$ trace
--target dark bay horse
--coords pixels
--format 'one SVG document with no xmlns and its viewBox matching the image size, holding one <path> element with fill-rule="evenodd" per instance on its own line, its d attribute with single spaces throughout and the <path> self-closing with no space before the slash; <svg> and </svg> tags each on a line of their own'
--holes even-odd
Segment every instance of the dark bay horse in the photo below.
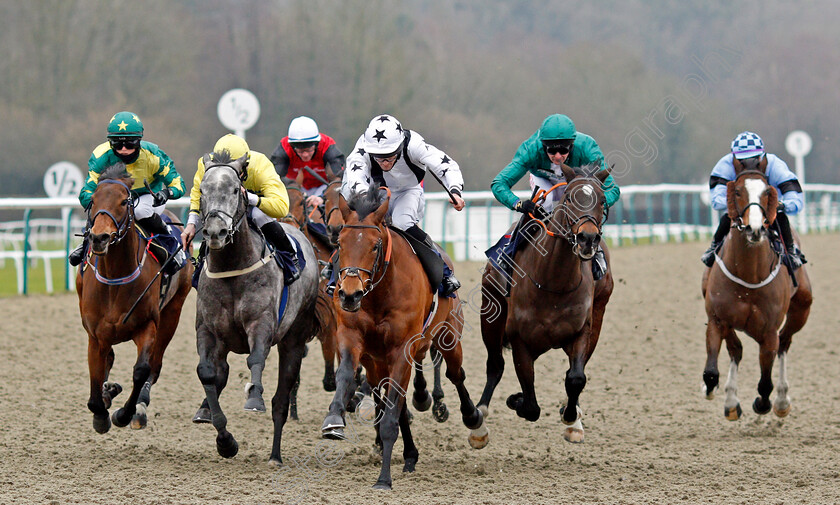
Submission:
<svg viewBox="0 0 840 505">
<path fill-rule="evenodd" d="M 312 246 L 320 266 L 329 262 L 335 247 L 326 235 L 322 235 L 311 230 L 311 222 L 324 224 L 321 214 L 317 209 L 311 209 L 306 202 L 307 196 L 299 186 L 289 184 L 286 187 L 289 198 L 289 215 L 283 220 L 294 224 L 307 238 Z M 325 366 L 324 376 L 322 382 L 325 391 L 335 391 L 335 361 L 337 357 L 335 341 L 335 334 L 337 327 L 337 322 L 331 298 L 326 295 L 324 289 L 327 279 L 321 279 L 316 308 L 321 326 L 317 336 L 320 342 Z M 297 416 L 293 408 L 292 416 L 295 420 Z"/>
<path fill-rule="evenodd" d="M 88 357 L 90 376 L 90 396 L 88 407 L 93 413 L 93 426 L 98 433 L 105 433 L 110 429 L 111 421 L 120 428 L 130 424 L 133 429 L 143 429 L 146 425 L 151 386 L 156 383 L 161 370 L 163 355 L 177 327 L 185 300 L 189 292 L 193 266 L 189 264 L 173 276 L 163 300 L 161 296 L 161 265 L 148 254 L 148 240 L 141 238 L 135 226 L 132 187 L 135 180 L 126 172 L 124 164 L 118 163 L 104 171 L 94 192 L 91 205 L 88 211 L 89 241 L 92 256 L 79 268 L 76 281 L 82 323 L 89 336 Z M 136 344 L 138 355 L 133 371 L 132 391 L 124 406 L 109 417 L 108 413 L 112 400 L 123 388 L 115 382 L 107 382 L 114 359 L 113 345 L 130 340 Z"/>
<path fill-rule="evenodd" d="M 482 335 L 487 352 L 487 382 L 478 406 L 487 414 L 493 392 L 501 379 L 504 369 L 503 346 L 512 347 L 515 369 L 523 391 L 507 398 L 507 405 L 521 417 L 533 422 L 541 416 L 534 387 L 534 360 L 551 349 L 562 348 L 568 356 L 570 365 L 565 378 L 567 402 L 561 411 L 563 423 L 567 425 L 563 436 L 569 442 L 583 442 L 584 435 L 578 400 L 586 382 L 584 368 L 594 351 L 599 338 L 605 309 L 613 289 L 613 280 L 610 268 L 599 281 L 594 281 L 590 261 L 601 243 L 609 265 L 609 251 L 601 241 L 604 207 L 603 183 L 610 170 L 597 170 L 597 166 L 582 167 L 576 171 L 567 166 L 562 166 L 567 185 L 562 201 L 555 205 L 547 225 L 533 218 L 524 225 L 520 233 L 525 233 L 526 243 L 515 256 L 515 271 L 509 298 L 504 297 L 501 291 L 507 282 L 503 274 L 488 262 L 483 274 L 481 322 Z M 595 171 L 594 177 L 586 174 Z"/>
<path fill-rule="evenodd" d="M 365 367 L 368 382 L 376 387 L 376 426 L 382 449 L 382 467 L 374 488 L 391 489 L 390 460 L 398 434 L 402 432 L 404 447 L 404 472 L 413 472 L 419 456 L 409 426 L 409 419 L 405 401 L 412 370 L 423 358 L 432 343 L 439 349 L 447 365 L 446 375 L 455 386 L 459 394 L 463 423 L 472 430 L 469 443 L 476 448 L 484 447 L 490 439 L 481 412 L 476 409 L 465 386 L 460 339 L 463 323 L 459 298 L 437 298 L 417 257 L 406 239 L 389 228 L 384 221 L 388 210 L 389 198 L 381 198 L 382 193 L 371 187 L 368 192 L 355 196 L 349 205 L 341 196 L 339 203 L 344 224 L 339 234 L 339 273 L 334 300 L 338 321 L 337 342 L 342 359 L 337 374 L 337 389 L 322 428 L 324 438 L 344 438 L 345 407 L 353 392 L 356 366 L 360 363 Z"/>
<path fill-rule="evenodd" d="M 317 262 L 310 244 L 296 227 L 283 224 L 286 233 L 297 240 L 304 254 L 306 265 L 299 280 L 284 290 L 283 273 L 268 249 L 261 233 L 249 225 L 246 219 L 247 199 L 241 182 L 244 178 L 246 157 L 230 160 L 227 152 L 215 153 L 212 161 L 205 157 L 206 172 L 201 183 L 201 213 L 208 250 L 205 267 L 201 272 L 197 290 L 196 338 L 199 361 L 197 372 L 204 389 L 212 423 L 217 431 L 217 451 L 225 458 L 233 457 L 238 451 L 238 444 L 226 428 L 227 420 L 219 404 L 219 396 L 227 383 L 229 368 L 227 361 L 228 353 L 246 354 L 251 377 L 246 389 L 245 411 L 264 412 L 262 374 L 267 356 L 273 346 L 278 347 L 279 361 L 278 385 L 272 401 L 273 443 L 270 459 L 272 463 L 281 464 L 281 435 L 288 415 L 291 389 L 297 380 L 306 342 L 318 332 L 318 322 L 315 310 L 318 282 Z"/>
<path fill-rule="evenodd" d="M 758 385 L 758 395 L 753 404 L 753 410 L 760 415 L 771 411 L 770 395 L 773 389 L 772 370 L 775 357 L 779 359 L 779 385 L 772 409 L 777 416 L 786 417 L 791 407 L 785 360 L 794 335 L 806 324 L 812 301 L 810 281 L 804 266 L 795 272 L 798 288 L 794 284 L 768 239 L 768 231 L 776 218 L 778 199 L 777 190 L 769 185 L 763 170 L 742 170 L 734 181 L 727 183 L 728 212 L 732 225 L 714 265 L 703 272 L 702 289 L 708 321 L 706 336 L 707 359 L 703 375 L 706 398 L 712 400 L 719 381 L 717 361 L 722 341 L 725 341 L 731 361 L 725 387 L 724 416 L 730 420 L 739 420 L 742 411 L 737 395 L 737 373 L 743 349 L 735 330 L 743 331 L 758 343 L 761 375 Z"/>
</svg>

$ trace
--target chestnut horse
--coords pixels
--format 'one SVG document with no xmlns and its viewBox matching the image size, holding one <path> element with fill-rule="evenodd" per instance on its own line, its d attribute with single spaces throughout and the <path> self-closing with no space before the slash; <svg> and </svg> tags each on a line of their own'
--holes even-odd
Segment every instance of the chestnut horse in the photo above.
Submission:
<svg viewBox="0 0 840 505">
<path fill-rule="evenodd" d="M 333 300 L 338 318 L 337 342 L 342 359 L 337 374 L 337 389 L 322 427 L 324 438 L 344 438 L 345 407 L 354 391 L 354 373 L 359 362 L 365 367 L 368 382 L 376 387 L 377 409 L 377 439 L 382 445 L 381 472 L 374 488 L 391 489 L 390 463 L 394 444 L 401 430 L 404 444 L 404 472 L 413 472 L 418 459 L 418 452 L 411 434 L 405 396 L 414 366 L 420 363 L 432 343 L 440 350 L 447 365 L 446 375 L 458 390 L 463 423 L 472 430 L 469 443 L 476 448 L 484 447 L 489 439 L 481 412 L 475 407 L 465 386 L 460 339 L 463 323 L 459 298 L 438 298 L 409 242 L 385 224 L 390 197 L 381 200 L 381 193 L 372 186 L 368 192 L 352 197 L 350 205 L 340 196 L 339 205 L 344 223 L 338 238 L 340 250 L 338 282 Z"/>
<path fill-rule="evenodd" d="M 563 423 L 567 425 L 563 436 L 569 442 L 583 442 L 584 436 L 578 400 L 586 382 L 584 368 L 594 351 L 599 338 L 604 313 L 613 289 L 613 280 L 610 268 L 600 280 L 594 281 L 590 262 L 601 243 L 609 265 L 609 251 L 601 241 L 602 225 L 605 219 L 603 183 L 610 172 L 591 165 L 574 170 L 566 165 L 562 168 L 567 184 L 562 200 L 553 208 L 548 225 L 534 219 L 527 220 L 520 232 L 525 234 L 526 243 L 514 258 L 515 270 L 522 279 L 513 278 L 509 299 L 501 293 L 507 282 L 503 274 L 488 262 L 483 274 L 481 322 L 482 335 L 487 352 L 487 382 L 478 406 L 487 414 L 492 395 L 502 376 L 504 368 L 503 347 L 512 346 L 515 369 L 523 391 L 507 398 L 507 405 L 521 417 L 533 422 L 541 416 L 534 387 L 534 360 L 551 349 L 562 348 L 568 356 L 570 367 L 566 373 L 565 386 L 568 402 L 561 410 Z M 585 174 L 595 171 L 594 178 Z"/>
<path fill-rule="evenodd" d="M 727 186 L 728 213 L 733 225 L 713 266 L 703 271 L 702 288 L 708 320 L 706 332 L 707 359 L 703 375 L 706 398 L 712 400 L 719 381 L 717 362 L 722 340 L 726 342 L 731 361 L 725 389 L 724 416 L 730 420 L 739 420 L 742 411 L 737 395 L 737 372 L 743 349 L 735 330 L 743 331 L 758 343 L 761 375 L 758 385 L 758 395 L 753 404 L 753 410 L 760 415 L 771 411 L 770 395 L 773 389 L 771 376 L 775 357 L 779 358 L 779 387 L 772 409 L 777 416 L 784 417 L 790 412 L 789 386 L 787 380 L 786 359 L 793 335 L 806 324 L 812 301 L 810 281 L 804 266 L 795 272 L 797 288 L 783 266 L 781 258 L 768 240 L 768 231 L 775 221 L 778 202 L 777 190 L 769 184 L 762 170 L 743 170 Z"/>
<path fill-rule="evenodd" d="M 89 242 L 92 255 L 78 270 L 76 284 L 82 323 L 89 336 L 88 347 L 88 360 L 90 376 L 90 396 L 88 407 L 93 413 L 93 427 L 99 433 L 107 433 L 112 423 L 121 428 L 131 423 L 132 429 L 141 429 L 146 426 L 151 387 L 159 377 L 164 352 L 177 327 L 185 300 L 189 292 L 193 266 L 189 264 L 172 277 L 165 299 L 161 299 L 161 265 L 148 254 L 148 240 L 141 237 L 135 226 L 132 187 L 135 180 L 126 172 L 124 164 L 118 163 L 102 172 L 88 211 Z M 123 390 L 116 382 L 107 382 L 114 359 L 113 345 L 133 340 L 139 353 L 133 371 L 132 391 L 124 406 L 108 417 L 112 399 Z"/>
</svg>

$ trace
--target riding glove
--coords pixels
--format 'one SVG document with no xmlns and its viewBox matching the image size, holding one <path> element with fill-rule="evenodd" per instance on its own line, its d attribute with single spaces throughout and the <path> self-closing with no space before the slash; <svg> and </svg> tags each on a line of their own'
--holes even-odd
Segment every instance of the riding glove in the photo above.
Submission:
<svg viewBox="0 0 840 505">
<path fill-rule="evenodd" d="M 528 199 L 521 199 L 514 205 L 514 210 L 527 214 L 532 214 L 536 219 L 544 220 L 550 217 L 543 207 Z"/>
<path fill-rule="evenodd" d="M 152 194 L 153 198 L 153 206 L 158 207 L 163 205 L 167 202 L 171 195 L 169 188 L 165 188 L 160 191 Z"/>
</svg>

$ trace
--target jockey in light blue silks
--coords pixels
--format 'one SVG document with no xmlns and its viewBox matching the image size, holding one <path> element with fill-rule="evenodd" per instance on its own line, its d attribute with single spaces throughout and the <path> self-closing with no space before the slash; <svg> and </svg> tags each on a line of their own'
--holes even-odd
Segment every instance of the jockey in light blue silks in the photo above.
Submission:
<svg viewBox="0 0 840 505">
<path fill-rule="evenodd" d="M 795 215 L 801 211 L 804 205 L 802 188 L 796 176 L 788 167 L 786 163 L 776 156 L 765 152 L 763 141 L 757 134 L 746 131 L 737 135 L 731 144 L 731 152 L 721 158 L 713 168 L 709 181 L 711 204 L 714 209 L 723 212 L 711 245 L 700 260 L 710 268 L 714 262 L 714 256 L 731 228 L 731 220 L 727 212 L 727 183 L 736 179 L 736 164 L 741 168 L 755 169 L 764 172 L 769 184 L 775 188 L 779 196 L 776 219 L 787 251 L 787 260 L 794 271 L 807 261 L 793 239 L 787 215 Z"/>
</svg>

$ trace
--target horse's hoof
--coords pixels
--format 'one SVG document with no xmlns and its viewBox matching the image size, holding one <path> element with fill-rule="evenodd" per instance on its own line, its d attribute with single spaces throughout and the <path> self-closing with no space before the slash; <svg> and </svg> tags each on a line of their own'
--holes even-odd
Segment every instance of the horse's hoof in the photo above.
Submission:
<svg viewBox="0 0 840 505">
<path fill-rule="evenodd" d="M 432 405 L 433 400 L 430 394 L 425 390 L 425 398 L 418 398 L 418 394 L 417 392 L 413 395 L 412 404 L 414 408 L 420 412 L 424 412 L 428 410 Z"/>
<path fill-rule="evenodd" d="M 742 409 L 739 403 L 734 408 L 728 407 L 724 407 L 724 415 L 727 420 L 732 421 L 738 421 L 742 414 Z"/>
<path fill-rule="evenodd" d="M 531 422 L 536 422 L 539 418 L 541 414 L 541 409 L 538 405 L 533 409 L 528 409 L 524 408 L 524 402 L 522 402 L 518 408 L 517 406 L 516 412 L 518 416 L 523 418 Z"/>
<path fill-rule="evenodd" d="M 473 449 L 481 449 L 485 447 L 489 442 L 489 431 L 486 426 L 486 423 L 482 423 L 480 427 L 474 430 L 471 430 L 468 440 L 470 445 Z"/>
<path fill-rule="evenodd" d="M 124 408 L 121 408 L 111 414 L 111 420 L 116 427 L 122 428 L 128 425 L 131 420 L 131 418 L 126 415 Z"/>
<path fill-rule="evenodd" d="M 756 397 L 756 398 L 753 404 L 753 409 L 756 414 L 763 415 L 769 413 L 772 408 L 772 406 L 769 400 L 764 401 L 761 397 Z"/>
<path fill-rule="evenodd" d="M 218 435 L 216 441 L 218 454 L 225 458 L 233 458 L 238 452 L 238 444 L 232 434 L 228 433 L 225 435 Z"/>
<path fill-rule="evenodd" d="M 146 405 L 143 403 L 138 403 L 136 406 L 136 411 L 130 422 L 130 427 L 134 430 L 139 430 L 145 428 L 147 425 L 147 418 Z"/>
<path fill-rule="evenodd" d="M 122 392 L 122 388 L 119 383 L 113 382 L 107 382 L 103 383 L 102 392 L 103 400 L 105 404 L 106 409 L 110 409 L 113 399 Z"/>
<path fill-rule="evenodd" d="M 326 417 L 322 426 L 322 438 L 337 440 L 344 440 L 345 438 L 344 431 L 345 423 L 342 417 L 338 415 L 331 414 Z"/>
<path fill-rule="evenodd" d="M 563 435 L 564 440 L 571 443 L 584 443 L 584 430 L 570 426 L 565 429 Z"/>
<path fill-rule="evenodd" d="M 352 412 L 356 410 L 359 404 L 359 403 L 367 396 L 357 390 L 351 397 L 346 406 L 346 411 Z"/>
<path fill-rule="evenodd" d="M 784 418 L 785 417 L 790 413 L 791 409 L 791 405 L 789 402 L 785 408 L 779 408 L 778 409 L 776 405 L 773 406 L 773 411 L 776 416 L 780 418 Z"/>
<path fill-rule="evenodd" d="M 199 408 L 193 418 L 192 417 L 192 422 L 197 424 L 206 423 L 211 423 L 212 419 L 211 412 L 209 408 Z"/>
<path fill-rule="evenodd" d="M 715 391 L 717 388 L 713 388 L 709 389 L 707 385 L 704 382 L 701 386 L 701 392 L 704 396 L 706 400 L 713 400 L 715 397 Z"/>
<path fill-rule="evenodd" d="M 245 411 L 255 412 L 262 413 L 266 412 L 266 409 L 264 401 L 261 397 L 255 397 L 253 398 L 248 398 L 245 403 L 244 408 Z"/>
<path fill-rule="evenodd" d="M 449 412 L 447 406 L 442 402 L 436 402 L 432 410 L 434 418 L 437 422 L 442 423 L 446 421 L 449 417 Z"/>
<path fill-rule="evenodd" d="M 111 426 L 111 420 L 107 414 L 102 417 L 93 416 L 93 426 L 96 432 L 100 434 L 106 433 L 110 430 Z"/>
<path fill-rule="evenodd" d="M 410 458 L 405 460 L 405 463 L 403 468 L 403 472 L 406 473 L 412 473 L 415 471 L 415 467 L 417 462 L 417 458 Z"/>
<path fill-rule="evenodd" d="M 507 407 L 512 410 L 517 410 L 520 405 L 522 404 L 523 400 L 523 393 L 520 392 L 509 396 L 506 401 Z"/>
<path fill-rule="evenodd" d="M 374 483 L 373 489 L 386 490 L 390 491 L 391 490 L 392 490 L 391 482 L 389 481 L 377 481 L 375 485 Z"/>
<path fill-rule="evenodd" d="M 279 458 L 272 457 L 268 462 L 269 466 L 275 467 L 279 467 L 278 468 L 283 466 L 282 460 Z"/>
<path fill-rule="evenodd" d="M 336 381 L 334 376 L 330 377 L 325 376 L 323 380 L 323 387 L 325 391 L 330 392 L 334 392 L 336 389 Z"/>
<path fill-rule="evenodd" d="M 366 423 L 372 423 L 376 416 L 375 402 L 373 400 L 370 396 L 365 396 L 358 404 L 355 411 L 358 418 Z"/>
<path fill-rule="evenodd" d="M 489 407 L 490 406 L 481 404 L 477 406 L 477 408 L 482 414 L 484 420 L 488 419 L 489 413 Z"/>
<path fill-rule="evenodd" d="M 566 420 L 564 415 L 566 410 L 566 405 L 561 406 L 559 413 L 561 417 L 561 422 L 567 426 L 571 426 L 577 423 L 582 417 L 583 412 L 579 405 L 577 405 L 576 410 L 576 416 L 575 420 L 570 421 Z"/>
</svg>

